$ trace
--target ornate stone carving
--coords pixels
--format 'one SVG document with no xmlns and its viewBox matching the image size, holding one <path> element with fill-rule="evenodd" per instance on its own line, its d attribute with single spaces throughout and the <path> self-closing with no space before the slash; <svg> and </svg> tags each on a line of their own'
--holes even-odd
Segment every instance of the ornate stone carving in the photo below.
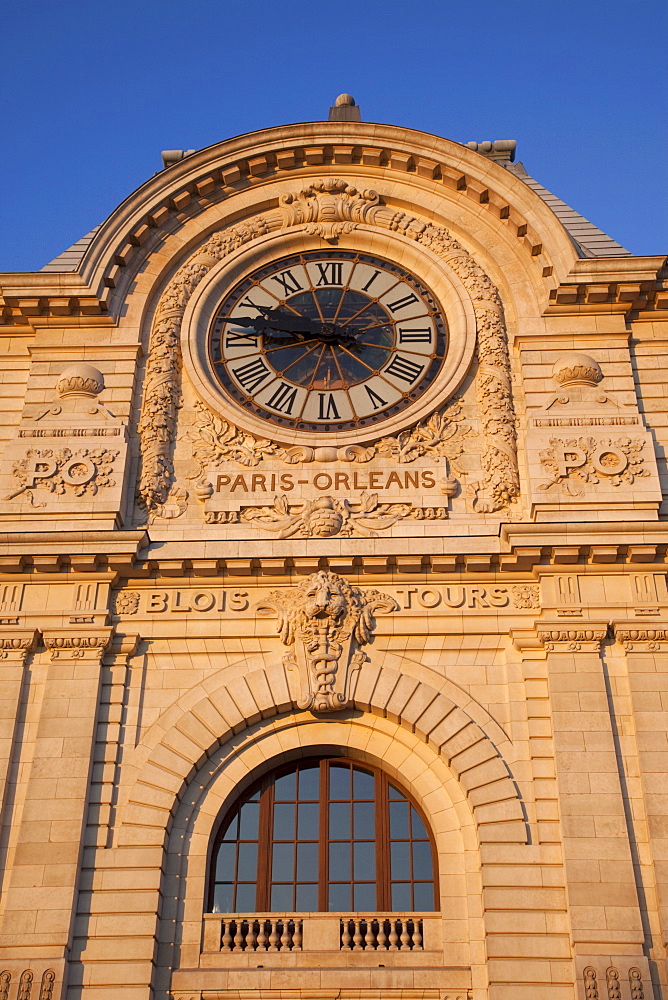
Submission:
<svg viewBox="0 0 668 1000">
<path fill-rule="evenodd" d="M 404 234 L 439 255 L 458 276 L 471 297 L 477 324 L 479 365 L 476 383 L 485 440 L 482 480 L 470 486 L 474 510 L 487 513 L 499 510 L 516 500 L 519 494 L 515 416 L 513 407 L 506 328 L 500 296 L 492 281 L 457 240 L 446 230 L 382 205 L 378 194 L 371 190 L 362 192 L 337 177 L 315 181 L 302 191 L 281 197 L 278 210 L 214 234 L 177 273 L 168 286 L 159 303 L 149 341 L 144 397 L 139 423 L 142 463 L 137 499 L 149 512 L 164 504 L 173 482 L 172 450 L 176 434 L 176 419 L 180 401 L 180 368 L 179 332 L 184 311 L 195 288 L 213 265 L 239 247 L 260 236 L 283 228 L 303 226 L 308 233 L 333 236 L 363 223 Z M 213 442 L 209 440 L 209 448 L 222 447 L 236 453 L 233 459 L 251 465 L 268 445 L 221 420 Z M 413 440 L 427 446 L 434 429 L 426 421 Z M 363 460 L 364 449 L 352 450 L 350 460 Z M 203 448 L 197 461 L 204 457 Z"/>
<path fill-rule="evenodd" d="M 608 996 L 609 1000 L 621 1000 L 622 996 L 618 969 L 611 967 L 607 969 L 606 975 Z"/>
<path fill-rule="evenodd" d="M 375 210 L 380 206 L 380 196 L 371 189 L 362 192 L 342 179 L 329 177 L 321 180 L 317 180 L 297 194 L 286 194 L 279 199 L 279 205 L 284 214 L 284 227 L 290 227 L 303 225 L 307 233 L 321 236 L 325 239 L 331 239 L 350 232 L 360 223 L 374 223 Z"/>
<path fill-rule="evenodd" d="M 55 971 L 51 969 L 46 969 L 42 976 L 39 998 L 39 1000 L 52 1000 L 55 981 Z"/>
<path fill-rule="evenodd" d="M 0 659 L 9 659 L 16 660 L 23 662 L 28 652 L 35 648 L 36 643 L 37 633 L 31 629 L 24 632 L 15 632 L 4 635 L 0 635 Z"/>
<path fill-rule="evenodd" d="M 584 980 L 585 1000 L 599 1000 L 599 995 L 596 970 L 592 967 L 589 967 L 584 970 Z"/>
<path fill-rule="evenodd" d="M 51 659 L 100 659 L 110 640 L 112 630 L 108 629 L 102 633 L 85 635 L 77 634 L 58 635 L 54 634 L 44 634 L 44 641 L 47 648 L 51 653 Z"/>
<path fill-rule="evenodd" d="M 94 397 L 103 391 L 105 386 L 103 374 L 92 366 L 84 364 L 78 364 L 69 367 L 62 372 L 56 384 L 56 391 L 60 397 L 79 396 Z"/>
<path fill-rule="evenodd" d="M 4 500 L 12 500 L 23 494 L 34 507 L 44 507 L 46 502 L 35 502 L 34 490 L 39 488 L 60 496 L 68 493 L 77 497 L 97 495 L 98 489 L 117 485 L 112 475 L 119 451 L 111 449 L 83 449 L 73 453 L 68 447 L 58 451 L 50 449 L 39 450 L 29 449 L 24 458 L 14 463 L 12 472 L 17 488 L 6 496 Z"/>
<path fill-rule="evenodd" d="M 275 496 L 273 506 L 249 507 L 242 510 L 241 520 L 255 523 L 266 529 L 277 532 L 279 538 L 298 537 L 332 537 L 336 535 L 347 537 L 354 535 L 369 536 L 378 535 L 376 529 L 387 529 L 400 519 L 409 516 L 412 511 L 412 504 L 391 503 L 387 504 L 378 503 L 378 494 L 362 493 L 359 501 L 353 502 L 328 496 L 319 497 L 312 501 L 291 505 L 284 494 Z"/>
<path fill-rule="evenodd" d="M 127 590 L 115 592 L 113 608 L 116 615 L 133 615 L 137 613 L 139 607 L 140 595 L 137 591 Z"/>
<path fill-rule="evenodd" d="M 629 971 L 629 977 L 631 993 L 631 1000 L 645 1000 L 645 995 L 642 980 L 642 976 L 640 970 L 637 968 L 631 968 Z"/>
<path fill-rule="evenodd" d="M 11 973 L 6 970 L 0 973 L 0 1000 L 8 1000 L 9 990 L 11 983 Z"/>
<path fill-rule="evenodd" d="M 521 609 L 535 609 L 540 607 L 540 589 L 538 585 L 516 585 L 511 588 L 511 597 L 514 607 Z"/>
<path fill-rule="evenodd" d="M 553 380 L 560 386 L 578 385 L 595 386 L 603 379 L 603 373 L 597 361 L 588 355 L 578 352 L 569 352 L 559 357 L 553 367 Z"/>
<path fill-rule="evenodd" d="M 561 483 L 572 496 L 582 496 L 585 492 L 575 481 L 595 486 L 601 483 L 614 487 L 623 483 L 632 484 L 636 478 L 649 476 L 650 472 L 644 465 L 641 453 L 646 442 L 642 439 L 619 438 L 614 440 L 579 437 L 570 439 L 550 438 L 550 448 L 540 452 L 540 463 L 550 476 L 550 481 L 539 486 L 540 490 L 548 490 Z"/>
<path fill-rule="evenodd" d="M 353 676 L 367 658 L 361 648 L 372 640 L 375 624 L 375 614 L 396 611 L 399 605 L 390 596 L 374 591 L 365 592 L 334 573 L 321 571 L 312 575 L 294 588 L 275 591 L 257 609 L 259 614 L 276 614 L 279 618 L 278 633 L 283 643 L 292 648 L 284 658 L 285 666 L 298 672 L 301 688 L 298 704 L 300 708 L 321 712 L 330 712 L 345 708 L 350 704 Z"/>
<path fill-rule="evenodd" d="M 172 485 L 173 473 L 171 453 L 176 431 L 176 416 L 180 403 L 180 380 L 181 358 L 179 344 L 179 333 L 184 310 L 194 290 L 213 265 L 239 247 L 268 231 L 262 216 L 250 222 L 232 227 L 211 237 L 177 273 L 168 286 L 159 303 L 149 342 L 144 398 L 139 423 L 141 442 L 142 467 L 138 490 L 138 500 L 150 511 L 164 504 Z"/>
<path fill-rule="evenodd" d="M 560 625 L 539 625 L 537 629 L 538 637 L 548 651 L 557 652 L 572 652 L 577 651 L 598 652 L 600 645 L 607 636 L 608 628 L 607 624 L 592 624 L 575 627 L 565 627 Z"/>
<path fill-rule="evenodd" d="M 22 973 L 20 978 L 17 996 L 17 1000 L 30 1000 L 30 997 L 34 975 L 31 969 L 27 969 Z"/>
<path fill-rule="evenodd" d="M 668 627 L 642 627 L 636 628 L 629 625 L 614 625 L 615 637 L 622 645 L 626 651 L 645 652 L 655 652 L 663 649 L 662 644 L 668 640 Z"/>
</svg>

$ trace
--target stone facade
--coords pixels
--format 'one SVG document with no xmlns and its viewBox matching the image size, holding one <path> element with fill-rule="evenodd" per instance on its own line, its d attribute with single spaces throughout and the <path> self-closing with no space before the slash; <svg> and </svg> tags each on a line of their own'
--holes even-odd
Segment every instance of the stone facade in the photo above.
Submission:
<svg viewBox="0 0 668 1000">
<path fill-rule="evenodd" d="M 668 297 L 663 257 L 634 257 L 612 243 L 576 242 L 547 202 L 510 164 L 502 142 L 464 145 L 401 128 L 363 123 L 346 119 L 255 132 L 182 157 L 142 186 L 98 229 L 76 269 L 1 276 L 3 385 L 0 521 L 1 826 L 0 1000 L 245 1000 L 280 997 L 420 1000 L 657 1000 L 666 988 L 668 929 L 668 591 L 667 587 Z M 369 427 L 272 429 L 251 399 L 243 408 L 217 388 L 205 346 L 216 307 L 246 275 L 285 257 L 323 251 L 380 257 L 414 275 L 430 292 L 447 320 L 447 349 L 439 373 L 416 400 Z M 428 821 L 437 857 L 439 904 L 435 912 L 380 915 L 354 912 L 219 914 L 206 909 L 212 846 L 222 815 L 248 785 L 278 764 L 328 753 L 375 766 L 404 789 Z M 253 938 L 234 939 L 235 918 L 252 920 Z"/>
</svg>

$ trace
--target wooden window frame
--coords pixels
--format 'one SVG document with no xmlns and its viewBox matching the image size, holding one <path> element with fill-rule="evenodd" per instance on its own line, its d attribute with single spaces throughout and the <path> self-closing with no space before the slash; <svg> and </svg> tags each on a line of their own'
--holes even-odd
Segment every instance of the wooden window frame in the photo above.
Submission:
<svg viewBox="0 0 668 1000">
<path fill-rule="evenodd" d="M 376 884 L 376 913 L 391 912 L 390 815 L 389 785 L 395 786 L 411 807 L 415 809 L 425 828 L 430 849 L 433 891 L 433 910 L 419 912 L 439 912 L 440 897 L 436 849 L 431 828 L 420 806 L 402 785 L 379 768 L 355 758 L 326 754 L 303 758 L 276 767 L 254 782 L 224 813 L 215 836 L 210 860 L 207 897 L 209 912 L 213 909 L 216 884 L 216 866 L 219 847 L 231 821 L 244 804 L 259 791 L 258 850 L 255 912 L 271 912 L 271 857 L 274 840 L 272 825 L 276 781 L 283 776 L 317 766 L 319 770 L 319 797 L 317 801 L 319 809 L 318 841 L 319 875 L 317 886 L 318 912 L 345 912 L 329 910 L 329 837 L 330 773 L 332 765 L 346 765 L 351 774 L 351 820 L 350 843 L 355 842 L 354 813 L 354 768 L 373 774 L 374 784 Z M 298 824 L 293 831 L 293 901 L 296 901 L 297 869 L 297 845 L 300 841 Z M 412 850 L 409 846 L 411 897 L 414 898 L 414 886 Z M 296 824 L 300 802 L 298 778 L 294 803 Z M 239 883 L 236 870 L 229 882 L 233 884 L 233 899 L 236 904 L 236 888 Z M 353 850 L 351 845 L 351 869 L 348 884 L 354 886 Z M 414 843 L 409 810 L 409 845 Z"/>
</svg>

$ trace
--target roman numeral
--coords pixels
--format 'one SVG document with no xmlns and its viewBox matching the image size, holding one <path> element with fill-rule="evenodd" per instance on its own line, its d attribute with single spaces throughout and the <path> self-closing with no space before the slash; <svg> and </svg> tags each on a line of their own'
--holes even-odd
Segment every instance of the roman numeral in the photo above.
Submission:
<svg viewBox="0 0 668 1000">
<path fill-rule="evenodd" d="M 232 369 L 233 374 L 239 382 L 248 393 L 252 393 L 271 373 L 262 358 L 257 359 L 235 369 Z"/>
<path fill-rule="evenodd" d="M 399 328 L 399 343 L 431 343 L 431 328 L 415 328 L 409 329 Z"/>
<path fill-rule="evenodd" d="M 317 286 L 324 285 L 343 285 L 342 270 L 342 263 L 334 262 L 320 263 L 316 261 L 316 266 L 320 274 Z"/>
<path fill-rule="evenodd" d="M 288 415 L 292 415 L 292 409 L 297 395 L 298 389 L 282 381 L 278 388 L 267 402 L 266 405 L 279 412 L 287 413 Z"/>
<path fill-rule="evenodd" d="M 286 270 L 280 275 L 272 276 L 272 279 L 281 285 L 286 295 L 292 294 L 302 289 L 302 286 L 290 270 Z"/>
<path fill-rule="evenodd" d="M 368 385 L 364 385 L 364 387 L 374 410 L 377 410 L 382 407 L 387 405 L 387 401 L 375 393 Z"/>
<path fill-rule="evenodd" d="M 337 420 L 341 418 L 336 405 L 333 393 L 318 393 L 319 399 L 319 420 L 333 419 Z M 325 403 L 325 398 L 328 397 L 326 406 Z"/>
<path fill-rule="evenodd" d="M 412 293 L 401 298 L 391 303 L 388 303 L 388 307 L 392 313 L 393 313 L 410 305 L 419 301 L 415 294 Z"/>
<path fill-rule="evenodd" d="M 364 287 L 361 290 L 366 292 L 371 285 L 376 279 L 381 272 L 380 270 L 376 270 Z"/>
<path fill-rule="evenodd" d="M 246 331 L 238 332 L 231 329 L 226 331 L 225 344 L 225 348 L 234 347 L 248 347 L 257 348 L 258 333 L 253 334 Z"/>
<path fill-rule="evenodd" d="M 244 305 L 248 307 L 260 310 L 259 306 L 251 300 L 249 296 L 248 296 L 240 302 L 239 305 Z"/>
<path fill-rule="evenodd" d="M 393 376 L 409 383 L 414 383 L 424 369 L 425 365 L 419 365 L 414 362 L 399 355 L 396 355 L 389 366 L 385 370 L 384 374 Z"/>
</svg>

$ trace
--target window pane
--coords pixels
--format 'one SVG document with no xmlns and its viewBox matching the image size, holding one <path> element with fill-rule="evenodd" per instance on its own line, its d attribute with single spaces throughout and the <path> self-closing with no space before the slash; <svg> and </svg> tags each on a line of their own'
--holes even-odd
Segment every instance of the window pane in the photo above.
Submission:
<svg viewBox="0 0 668 1000">
<path fill-rule="evenodd" d="M 272 877 L 277 880 L 280 879 L 285 881 L 294 879 L 294 847 L 293 843 L 274 843 L 272 855 Z"/>
<path fill-rule="evenodd" d="M 239 835 L 241 839 L 256 840 L 258 835 L 258 828 L 259 806 L 259 802 L 247 802 L 242 807 L 240 813 L 240 830 Z"/>
<path fill-rule="evenodd" d="M 234 870 L 236 847 L 235 843 L 224 843 L 219 844 L 216 862 L 216 868 L 215 877 L 216 881 L 234 878 Z"/>
<path fill-rule="evenodd" d="M 374 839 L 375 835 L 375 807 L 373 802 L 355 802 L 353 807 L 354 819 L 354 837 L 357 839 Z"/>
<path fill-rule="evenodd" d="M 318 885 L 307 885 L 301 884 L 296 886 L 296 910 L 303 912 L 314 912 L 318 910 Z"/>
<path fill-rule="evenodd" d="M 271 888 L 270 910 L 276 912 L 288 912 L 293 909 L 293 885 L 274 884 Z"/>
<path fill-rule="evenodd" d="M 376 847 L 375 843 L 370 842 L 354 843 L 353 851 L 354 859 L 354 876 L 356 880 L 373 880 L 375 877 L 375 855 Z"/>
<path fill-rule="evenodd" d="M 422 839 L 428 839 L 427 832 L 421 819 L 416 810 L 413 807 L 411 810 L 412 832 L 413 839 L 419 840 Z"/>
<path fill-rule="evenodd" d="M 304 881 L 313 881 L 317 882 L 319 873 L 318 856 L 318 852 L 319 848 L 317 843 L 311 844 L 297 844 L 297 879 Z"/>
<path fill-rule="evenodd" d="M 286 801 L 290 802 L 295 800 L 296 796 L 296 775 L 294 772 L 285 775 L 277 779 L 274 784 L 274 795 L 275 801 Z"/>
<path fill-rule="evenodd" d="M 315 801 L 319 800 L 319 794 L 320 772 L 318 767 L 313 767 L 299 771 L 299 799 Z"/>
<path fill-rule="evenodd" d="M 405 797 L 401 791 L 393 785 L 389 783 L 388 787 L 389 791 L 389 799 L 404 799 Z"/>
<path fill-rule="evenodd" d="M 231 820 L 223 832 L 220 840 L 236 840 L 238 836 L 238 813 L 236 813 Z"/>
<path fill-rule="evenodd" d="M 375 783 L 373 775 L 355 767 L 353 774 L 354 799 L 373 799 L 375 795 Z"/>
<path fill-rule="evenodd" d="M 411 903 L 410 885 L 407 883 L 393 883 L 391 887 L 391 909 L 395 912 L 406 912 L 412 910 Z"/>
<path fill-rule="evenodd" d="M 365 884 L 355 884 L 354 889 L 354 902 L 353 909 L 356 911 L 374 910 L 376 906 L 376 888 L 375 883 L 369 883 Z"/>
<path fill-rule="evenodd" d="M 329 906 L 328 908 L 330 912 L 346 912 L 351 910 L 351 887 L 346 884 L 331 884 L 329 887 Z"/>
<path fill-rule="evenodd" d="M 432 882 L 427 883 L 416 883 L 414 887 L 415 911 L 434 911 L 434 892 Z"/>
<path fill-rule="evenodd" d="M 431 880 L 432 876 L 432 861 L 430 844 L 426 841 L 419 841 L 412 844 L 413 856 L 413 878 L 417 880 Z"/>
<path fill-rule="evenodd" d="M 241 881 L 255 881 L 257 877 L 257 843 L 239 843 L 237 879 Z"/>
<path fill-rule="evenodd" d="M 252 914 L 255 910 L 256 892 L 256 888 L 255 884 L 237 884 L 235 912 Z"/>
<path fill-rule="evenodd" d="M 347 765 L 343 766 L 339 765 L 333 765 L 329 770 L 330 800 L 350 799 L 350 769 Z"/>
<path fill-rule="evenodd" d="M 319 807 L 318 803 L 308 803 L 298 805 L 298 836 L 300 840 L 317 840 L 319 833 Z"/>
<path fill-rule="evenodd" d="M 350 842 L 342 843 L 330 843 L 329 848 L 329 875 L 330 879 L 342 880 L 349 880 L 351 875 L 350 870 Z"/>
<path fill-rule="evenodd" d="M 350 805 L 347 803 L 330 803 L 329 812 L 329 838 L 332 840 L 350 840 L 351 834 L 350 825 Z"/>
<path fill-rule="evenodd" d="M 233 885 L 229 883 L 221 884 L 215 886 L 214 893 L 213 912 L 220 913 L 227 913 L 232 912 L 233 900 Z"/>
<path fill-rule="evenodd" d="M 390 817 L 390 839 L 408 839 L 409 834 L 408 827 L 408 804 L 406 800 L 403 801 L 392 801 L 389 803 Z"/>
<path fill-rule="evenodd" d="M 397 880 L 410 879 L 409 844 L 407 841 L 391 843 L 390 847 L 391 855 L 391 877 Z"/>
<path fill-rule="evenodd" d="M 274 807 L 274 839 L 293 840 L 295 837 L 295 806 L 292 804 L 276 804 Z"/>
</svg>

